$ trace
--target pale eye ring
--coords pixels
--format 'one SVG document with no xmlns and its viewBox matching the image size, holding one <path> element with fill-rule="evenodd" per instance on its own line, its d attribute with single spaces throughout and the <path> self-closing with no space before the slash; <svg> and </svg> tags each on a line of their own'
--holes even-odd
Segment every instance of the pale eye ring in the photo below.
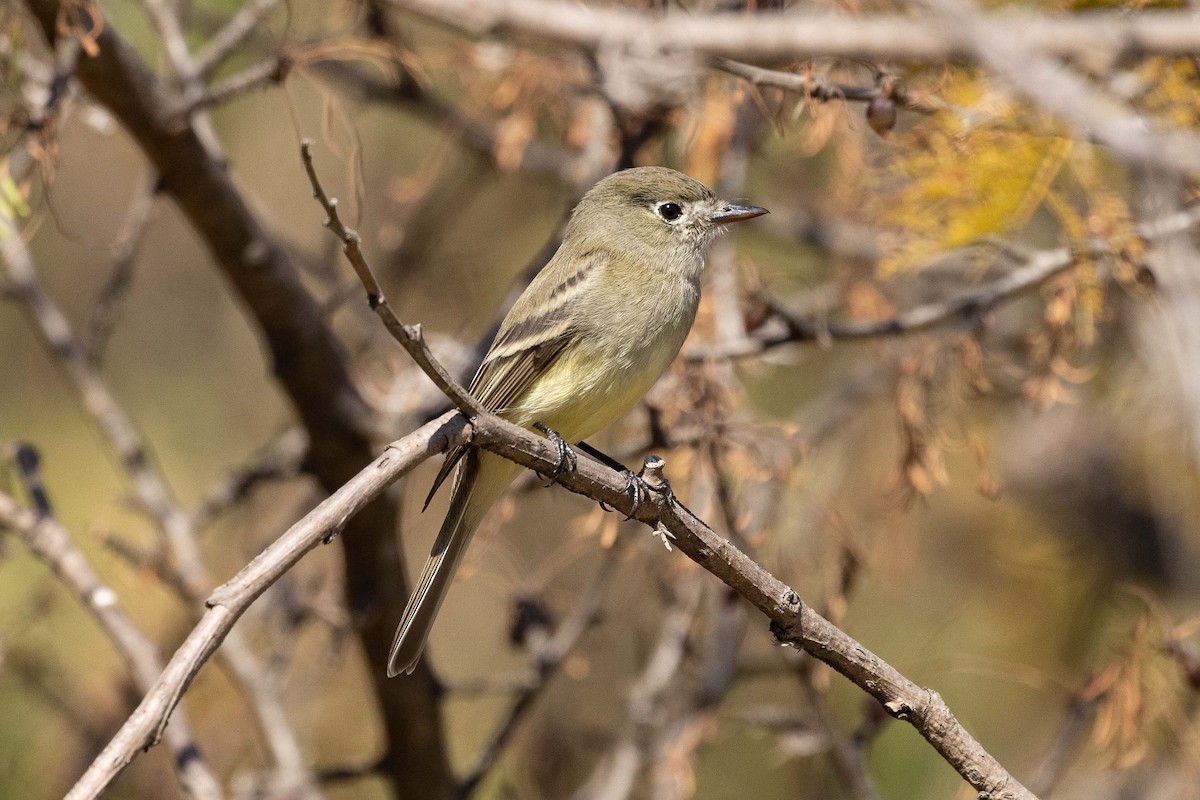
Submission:
<svg viewBox="0 0 1200 800">
<path fill-rule="evenodd" d="M 659 205 L 656 209 L 656 213 L 665 221 L 670 222 L 677 220 L 682 216 L 683 212 L 681 208 L 678 204 L 671 202 L 666 202 Z"/>
</svg>

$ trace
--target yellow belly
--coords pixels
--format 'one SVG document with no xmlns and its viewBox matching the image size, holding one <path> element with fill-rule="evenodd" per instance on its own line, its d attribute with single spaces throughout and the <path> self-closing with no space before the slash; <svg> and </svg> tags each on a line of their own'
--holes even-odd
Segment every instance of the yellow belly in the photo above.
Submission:
<svg viewBox="0 0 1200 800">
<path fill-rule="evenodd" d="M 650 347 L 619 353 L 605 353 L 583 348 L 572 348 L 561 355 L 502 416 L 525 428 L 539 422 L 555 430 L 569 442 L 576 442 L 590 437 L 613 422 L 633 407 L 658 380 L 678 351 L 682 337 L 670 336 Z"/>
</svg>

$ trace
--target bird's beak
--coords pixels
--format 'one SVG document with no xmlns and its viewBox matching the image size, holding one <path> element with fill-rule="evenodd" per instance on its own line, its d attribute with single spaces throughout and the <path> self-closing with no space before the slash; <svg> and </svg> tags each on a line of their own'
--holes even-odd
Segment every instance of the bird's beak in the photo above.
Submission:
<svg viewBox="0 0 1200 800">
<path fill-rule="evenodd" d="M 709 221 L 714 224 L 725 224 L 753 218 L 770 213 L 767 209 L 761 207 L 730 204 L 725 204 L 709 217 Z"/>
</svg>

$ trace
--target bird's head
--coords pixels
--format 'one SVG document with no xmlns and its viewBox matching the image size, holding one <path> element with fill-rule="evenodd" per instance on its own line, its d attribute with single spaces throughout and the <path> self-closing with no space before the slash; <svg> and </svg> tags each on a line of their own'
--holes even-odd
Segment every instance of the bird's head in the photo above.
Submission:
<svg viewBox="0 0 1200 800">
<path fill-rule="evenodd" d="M 672 169 L 661 167 L 638 167 L 613 173 L 595 184 L 579 203 L 567 232 L 568 239 L 575 237 L 611 246 L 653 251 L 667 257 L 674 255 L 700 256 L 706 245 L 730 223 L 755 217 L 768 213 L 767 209 L 724 201 L 703 183 Z"/>
</svg>

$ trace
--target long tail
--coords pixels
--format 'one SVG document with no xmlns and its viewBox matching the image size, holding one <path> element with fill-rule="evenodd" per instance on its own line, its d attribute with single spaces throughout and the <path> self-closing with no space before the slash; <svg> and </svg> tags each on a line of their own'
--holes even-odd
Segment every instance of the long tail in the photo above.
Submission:
<svg viewBox="0 0 1200 800">
<path fill-rule="evenodd" d="M 435 619 L 463 555 L 477 527 L 488 510 L 519 469 L 501 458 L 472 451 L 462 461 L 455 479 L 448 512 L 419 578 L 412 591 L 398 627 L 388 660 L 387 675 L 393 677 L 403 672 L 411 674 L 418 662 Z"/>
</svg>

